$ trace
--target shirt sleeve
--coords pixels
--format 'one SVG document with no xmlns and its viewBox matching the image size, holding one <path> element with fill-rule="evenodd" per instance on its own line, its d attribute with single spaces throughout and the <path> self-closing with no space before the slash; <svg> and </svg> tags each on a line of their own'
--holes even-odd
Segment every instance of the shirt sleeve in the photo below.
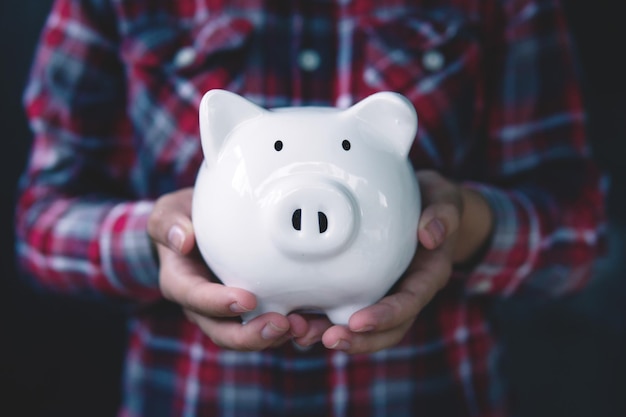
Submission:
<svg viewBox="0 0 626 417">
<path fill-rule="evenodd" d="M 558 2 L 553 0 L 502 0 L 501 4 L 507 24 L 502 28 L 504 42 L 494 46 L 495 58 L 492 63 L 492 89 L 486 146 L 488 182 L 466 184 L 482 193 L 490 203 L 495 219 L 495 226 L 490 244 L 481 260 L 465 278 L 470 293 L 505 296 L 517 293 L 531 293 L 547 295 L 558 295 L 582 288 L 592 275 L 594 262 L 603 249 L 604 196 L 601 175 L 595 166 L 586 138 L 585 117 L 577 61 L 564 16 Z"/>
<path fill-rule="evenodd" d="M 42 286 L 59 292 L 88 294 L 126 300 L 151 300 L 159 297 L 158 270 L 146 228 L 147 219 L 154 202 L 146 197 L 133 195 L 130 175 L 136 154 L 132 142 L 132 130 L 126 114 L 126 91 L 124 73 L 117 54 L 116 21 L 108 2 L 57 0 L 45 24 L 24 99 L 26 110 L 34 136 L 30 159 L 21 180 L 16 213 L 17 245 L 18 261 L 26 275 Z"/>
</svg>

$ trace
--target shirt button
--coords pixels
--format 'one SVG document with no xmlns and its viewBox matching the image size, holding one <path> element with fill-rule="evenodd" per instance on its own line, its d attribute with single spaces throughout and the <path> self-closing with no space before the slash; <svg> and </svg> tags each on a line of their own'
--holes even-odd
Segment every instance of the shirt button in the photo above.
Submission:
<svg viewBox="0 0 626 417">
<path fill-rule="evenodd" d="M 320 65 L 321 61 L 319 54 L 313 50 L 308 49 L 303 51 L 299 54 L 298 61 L 301 68 L 306 71 L 314 71 L 318 69 Z"/>
<path fill-rule="evenodd" d="M 491 282 L 486 280 L 484 280 L 474 285 L 473 290 L 477 292 L 478 293 L 485 293 L 491 290 L 492 286 Z"/>
<path fill-rule="evenodd" d="M 196 57 L 196 52 L 194 48 L 190 46 L 187 46 L 178 51 L 179 52 L 175 55 L 174 62 L 175 66 L 179 68 L 183 68 L 189 66 L 195 61 Z"/>
<path fill-rule="evenodd" d="M 441 69 L 444 65 L 445 59 L 442 53 L 436 50 L 430 50 L 425 52 L 422 58 L 422 64 L 426 70 L 431 71 L 437 71 Z"/>
</svg>

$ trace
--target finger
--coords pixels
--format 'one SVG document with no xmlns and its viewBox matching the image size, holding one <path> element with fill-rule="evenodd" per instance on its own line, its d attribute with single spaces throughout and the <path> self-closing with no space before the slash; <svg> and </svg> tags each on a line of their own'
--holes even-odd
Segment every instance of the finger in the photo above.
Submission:
<svg viewBox="0 0 626 417">
<path fill-rule="evenodd" d="M 352 332 L 344 326 L 334 326 L 328 329 L 324 334 L 322 338 L 322 342 L 324 346 L 330 349 L 343 351 L 352 354 L 373 353 L 378 351 L 395 345 L 401 341 L 414 320 L 410 320 L 400 326 L 384 331 L 379 332 L 357 333 Z"/>
<path fill-rule="evenodd" d="M 148 233 L 153 241 L 167 246 L 171 249 L 183 254 L 189 254 L 194 247 L 195 241 L 193 227 L 191 220 L 191 205 L 193 192 L 191 188 L 187 188 L 173 193 L 167 194 L 158 199 L 155 204 L 152 212 L 149 217 L 147 227 Z"/>
<path fill-rule="evenodd" d="M 251 293 L 240 288 L 230 287 L 211 281 L 211 273 L 200 259 L 180 255 L 164 246 L 159 245 L 158 250 L 161 259 L 160 286 L 164 297 L 181 305 L 185 308 L 208 316 L 231 317 L 253 310 L 257 306 L 256 297 Z"/>
<path fill-rule="evenodd" d="M 303 336 L 308 333 L 309 328 L 309 324 L 303 316 L 299 314 L 292 313 L 287 316 L 290 324 L 290 333 L 293 338 L 298 338 Z"/>
<path fill-rule="evenodd" d="M 240 315 L 253 310 L 256 306 L 256 300 L 254 295 L 242 289 L 230 287 L 204 280 L 196 283 L 190 283 L 187 290 L 180 296 L 180 304 L 191 310 L 206 316 L 215 317 L 232 317 Z"/>
<path fill-rule="evenodd" d="M 194 312 L 188 312 L 192 319 L 212 341 L 217 345 L 221 347 L 241 351 L 258 351 L 272 346 L 277 343 L 282 343 L 289 339 L 289 322 L 287 318 L 277 313 L 267 313 L 256 318 L 244 324 L 237 320 L 209 318 Z"/>
<path fill-rule="evenodd" d="M 286 342 L 300 337 L 305 334 L 308 330 L 308 323 L 306 319 L 301 315 L 292 313 L 287 316 L 289 323 L 290 328 L 288 332 L 271 344 L 270 347 L 278 347 L 282 345 Z"/>
<path fill-rule="evenodd" d="M 444 249 L 440 248 L 434 251 L 426 251 L 419 253 L 403 278 L 399 282 L 396 290 L 371 306 L 365 308 L 354 313 L 349 319 L 349 329 L 354 332 L 359 333 L 374 331 L 383 331 L 395 328 L 416 317 L 419 313 L 432 299 L 448 280 L 451 273 L 451 267 Z"/>
<path fill-rule="evenodd" d="M 306 318 L 308 327 L 306 333 L 294 338 L 294 342 L 303 347 L 308 347 L 322 340 L 322 336 L 326 330 L 330 328 L 332 324 L 326 316 L 318 315 L 307 315 Z"/>
</svg>

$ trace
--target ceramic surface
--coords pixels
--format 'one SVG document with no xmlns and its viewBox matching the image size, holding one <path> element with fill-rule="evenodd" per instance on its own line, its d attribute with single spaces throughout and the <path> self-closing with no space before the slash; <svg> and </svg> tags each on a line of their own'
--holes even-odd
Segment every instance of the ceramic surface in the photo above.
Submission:
<svg viewBox="0 0 626 417">
<path fill-rule="evenodd" d="M 263 313 L 272 311 L 284 314 L 296 310 L 313 310 L 325 313 L 335 324 L 346 324 L 352 313 L 375 302 L 383 296 L 406 269 L 414 254 L 417 243 L 417 225 L 420 213 L 420 195 L 414 171 L 408 159 L 408 153 L 416 133 L 417 117 L 411 103 L 401 95 L 389 92 L 376 93 L 346 109 L 319 107 L 298 107 L 266 110 L 235 94 L 222 90 L 210 90 L 203 98 L 200 108 L 201 139 L 205 160 L 199 171 L 193 197 L 192 219 L 199 249 L 207 264 L 225 285 L 247 289 L 257 296 L 258 308 L 242 317 L 247 321 Z"/>
</svg>

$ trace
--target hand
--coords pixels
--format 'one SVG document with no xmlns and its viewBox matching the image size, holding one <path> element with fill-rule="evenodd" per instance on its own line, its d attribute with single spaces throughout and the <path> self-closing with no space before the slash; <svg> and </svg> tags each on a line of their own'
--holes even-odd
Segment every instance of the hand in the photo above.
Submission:
<svg viewBox="0 0 626 417">
<path fill-rule="evenodd" d="M 302 336 L 307 330 L 307 323 L 301 315 L 284 316 L 277 313 L 264 314 L 243 325 L 238 317 L 241 313 L 255 309 L 257 300 L 253 294 L 242 289 L 227 287 L 217 282 L 195 249 L 195 241 L 191 219 L 191 211 L 192 189 L 188 188 L 165 195 L 158 199 L 148 220 L 148 232 L 156 247 L 160 262 L 159 283 L 164 297 L 181 305 L 188 319 L 195 323 L 219 346 L 232 349 L 251 351 L 277 346 L 294 337 Z"/>
<path fill-rule="evenodd" d="M 309 320 L 308 331 L 302 337 L 294 339 L 297 344 L 308 345 L 320 339 L 326 347 L 353 353 L 371 353 L 397 344 L 404 336 L 420 312 L 446 284 L 452 272 L 453 264 L 468 259 L 479 249 L 489 236 L 492 221 L 491 212 L 485 200 L 477 193 L 448 181 L 433 171 L 417 172 L 424 207 L 418 226 L 419 245 L 415 256 L 402 279 L 398 283 L 393 292 L 376 303 L 353 314 L 347 326 L 332 326 L 328 319 L 316 318 Z"/>
</svg>

